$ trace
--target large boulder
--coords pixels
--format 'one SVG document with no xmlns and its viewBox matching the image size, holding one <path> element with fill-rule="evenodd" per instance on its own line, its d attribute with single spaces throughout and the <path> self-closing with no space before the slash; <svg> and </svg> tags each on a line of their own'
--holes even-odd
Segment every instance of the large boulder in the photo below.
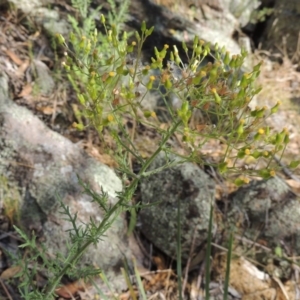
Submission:
<svg viewBox="0 0 300 300">
<path fill-rule="evenodd" d="M 177 213 L 179 204 L 181 215 L 181 234 L 182 256 L 183 262 L 187 262 L 192 247 L 195 253 L 199 247 L 207 240 L 211 206 L 214 205 L 215 193 L 215 182 L 206 173 L 193 163 L 185 162 L 185 163 L 166 169 L 142 180 L 141 185 L 141 197 L 143 205 L 149 205 L 149 207 L 142 209 L 139 214 L 139 218 L 141 225 L 141 232 L 156 246 L 171 257 L 176 259 L 178 220 Z M 161 153 L 153 163 L 149 169 L 152 170 L 162 167 L 167 163 L 165 156 Z M 215 232 L 216 225 L 213 219 L 213 232 Z M 179 159 L 172 158 L 176 161 Z"/>
<path fill-rule="evenodd" d="M 7 80 L 4 75 L 0 77 L 0 177 L 5 180 L 0 180 L 0 195 L 7 195 L 0 199 L 0 207 L 10 206 L 12 191 L 18 208 L 20 220 L 19 225 L 30 234 L 33 230 L 40 237 L 44 239 L 48 252 L 53 255 L 59 251 L 65 258 L 69 251 L 67 246 L 70 241 L 68 230 L 72 228 L 71 223 L 61 213 L 60 201 L 69 207 L 71 216 L 77 215 L 76 226 L 84 226 L 89 223 L 91 219 L 97 224 L 103 220 L 104 212 L 97 203 L 89 196 L 83 193 L 83 189 L 78 180 L 78 176 L 96 193 L 101 194 L 101 189 L 108 194 L 108 205 L 114 205 L 118 200 L 116 193 L 122 190 L 121 182 L 112 169 L 90 157 L 77 145 L 50 129 L 27 109 L 19 106 L 8 98 Z M 113 267 L 119 267 L 125 256 L 131 257 L 126 236 L 126 221 L 123 215 L 119 215 L 99 242 L 95 245 L 88 247 L 79 265 L 95 265 L 103 269 L 109 277 Z M 1 183 L 5 181 L 6 185 Z"/>
</svg>

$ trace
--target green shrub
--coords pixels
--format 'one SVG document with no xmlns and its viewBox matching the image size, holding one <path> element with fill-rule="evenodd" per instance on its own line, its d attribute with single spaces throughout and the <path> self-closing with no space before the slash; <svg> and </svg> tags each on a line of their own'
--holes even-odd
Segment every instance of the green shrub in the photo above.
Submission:
<svg viewBox="0 0 300 300">
<path fill-rule="evenodd" d="M 101 136 L 105 127 L 120 146 L 118 155 L 124 156 L 128 150 L 140 163 L 145 161 L 123 126 L 122 117 L 129 116 L 138 122 L 154 128 L 165 142 L 158 149 L 175 153 L 177 149 L 167 149 L 166 144 L 167 140 L 172 138 L 174 131 L 181 136 L 187 154 L 183 159 L 201 162 L 201 148 L 213 139 L 226 147 L 224 153 L 213 165 L 222 173 L 235 172 L 241 173 L 240 166 L 245 157 L 251 156 L 257 167 L 243 171 L 243 178 L 237 179 L 236 183 L 241 184 L 248 181 L 247 176 L 259 173 L 264 179 L 275 175 L 276 164 L 272 164 L 272 157 L 277 154 L 281 157 L 290 136 L 285 128 L 279 133 L 274 133 L 264 122 L 267 117 L 276 112 L 281 102 L 278 102 L 273 108 L 260 107 L 250 110 L 249 104 L 253 98 L 262 89 L 255 84 L 260 72 L 260 62 L 248 73 L 242 73 L 243 62 L 248 54 L 243 50 L 240 55 L 232 55 L 215 45 L 213 55 L 210 43 L 205 43 L 195 36 L 192 54 L 189 58 L 187 46 L 183 43 L 183 49 L 188 59 L 188 65 L 183 64 L 177 48 L 166 45 L 161 49 L 154 48 L 155 56 L 150 64 L 144 66 L 141 60 L 143 44 L 154 28 L 147 29 L 145 24 L 142 25 L 141 33 L 135 32 L 135 39 L 129 43 L 127 32 L 120 33 L 113 24 L 108 30 L 103 14 L 101 19 L 106 35 L 99 33 L 96 29 L 87 36 L 71 33 L 70 42 L 74 51 L 70 51 L 62 36 L 58 37 L 72 55 L 67 55 L 63 64 L 77 92 L 78 99 L 81 106 L 76 127 L 81 130 L 90 125 L 94 126 Z M 169 121 L 169 129 L 164 130 L 154 111 L 145 110 L 143 100 L 154 90 L 164 99 Z M 191 125 L 191 117 L 198 112 L 205 116 L 205 122 Z M 165 97 L 172 94 L 176 96 L 180 104 L 177 110 Z M 201 64 L 207 55 L 214 56 L 214 63 Z M 110 51 L 103 53 L 101 49 L 104 40 L 104 45 L 109 45 Z M 126 63 L 133 52 L 135 57 L 131 66 Z M 180 70 L 180 77 L 174 72 L 175 68 Z M 171 60 L 163 65 L 168 54 Z M 259 161 L 266 161 L 266 164 L 258 164 Z M 129 169 L 125 173 L 132 173 Z"/>
</svg>

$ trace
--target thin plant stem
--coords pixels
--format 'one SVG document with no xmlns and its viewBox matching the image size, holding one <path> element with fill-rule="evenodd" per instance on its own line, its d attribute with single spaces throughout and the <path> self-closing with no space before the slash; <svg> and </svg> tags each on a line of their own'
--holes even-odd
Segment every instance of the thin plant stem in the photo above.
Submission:
<svg viewBox="0 0 300 300">
<path fill-rule="evenodd" d="M 178 283 L 179 299 L 181 300 L 183 299 L 182 290 L 182 262 L 181 255 L 182 257 L 181 240 L 181 214 L 180 207 L 181 203 L 180 198 L 178 198 L 177 205 L 177 271 Z"/>
<path fill-rule="evenodd" d="M 224 294 L 223 299 L 226 300 L 227 300 L 228 296 L 228 291 L 230 279 L 230 273 L 231 257 L 232 253 L 233 237 L 233 233 L 231 232 L 230 234 L 228 250 L 227 255 L 226 270 L 224 286 Z"/>
<path fill-rule="evenodd" d="M 212 239 L 212 232 L 213 214 L 213 204 L 211 204 L 209 222 L 208 235 L 207 244 L 206 257 L 205 284 L 205 299 L 208 300 L 210 299 L 209 291 L 210 275 L 210 262 Z"/>
<path fill-rule="evenodd" d="M 139 181 L 143 176 L 145 172 L 159 153 L 163 150 L 163 148 L 171 136 L 173 135 L 177 128 L 181 123 L 181 121 L 177 121 L 167 133 L 154 153 L 145 163 L 142 167 L 138 175 L 130 184 L 126 189 L 115 205 L 111 207 L 111 208 L 105 216 L 102 221 L 98 226 L 96 236 L 104 233 L 106 225 L 108 224 L 112 216 L 116 213 L 115 219 L 119 214 L 117 211 L 122 205 L 124 201 L 129 201 L 131 196 L 136 188 Z M 94 243 L 94 239 L 88 239 L 78 250 L 73 256 L 67 258 L 65 264 L 63 268 L 55 277 L 53 281 L 46 291 L 46 299 L 50 298 L 50 297 L 54 292 L 60 281 L 62 277 L 73 264 L 76 261 L 82 256 L 87 248 L 93 243 Z"/>
<path fill-rule="evenodd" d="M 141 295 L 141 299 L 143 300 L 147 300 L 147 298 L 145 290 L 142 282 L 141 277 L 138 270 L 136 261 L 137 260 L 133 259 L 134 269 L 135 274 L 138 287 Z"/>
</svg>

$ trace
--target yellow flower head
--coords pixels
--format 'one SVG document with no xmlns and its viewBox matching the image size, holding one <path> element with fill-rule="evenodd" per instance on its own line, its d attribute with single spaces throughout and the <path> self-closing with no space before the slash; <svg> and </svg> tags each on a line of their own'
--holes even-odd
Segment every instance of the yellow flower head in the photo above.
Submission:
<svg viewBox="0 0 300 300">
<path fill-rule="evenodd" d="M 246 155 L 250 155 L 251 152 L 250 149 L 245 149 L 245 153 Z"/>
<path fill-rule="evenodd" d="M 265 131 L 263 128 L 260 128 L 258 131 L 259 134 L 262 135 L 266 132 Z"/>
<path fill-rule="evenodd" d="M 114 116 L 111 114 L 110 113 L 107 117 L 108 122 L 113 122 L 114 120 Z"/>
</svg>

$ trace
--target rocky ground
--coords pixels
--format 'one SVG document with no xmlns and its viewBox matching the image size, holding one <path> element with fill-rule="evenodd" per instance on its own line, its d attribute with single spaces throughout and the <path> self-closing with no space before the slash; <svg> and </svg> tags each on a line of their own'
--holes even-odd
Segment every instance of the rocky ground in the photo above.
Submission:
<svg viewBox="0 0 300 300">
<path fill-rule="evenodd" d="M 278 176 L 265 183 L 254 178 L 250 185 L 236 191 L 232 184 L 210 170 L 204 170 L 190 163 L 142 182 L 135 199 L 150 203 L 160 197 L 163 203 L 148 210 L 141 211 L 135 235 L 128 238 L 126 234 L 127 218 L 123 214 L 107 234 L 108 238 L 87 252 L 82 263 L 101 267 L 112 286 L 112 291 L 97 279 L 97 285 L 108 298 L 130 299 L 131 294 L 120 271 L 124 258 L 131 262 L 132 255 L 136 258 L 148 299 L 177 299 L 177 283 L 174 260 L 176 249 L 176 217 L 172 212 L 177 200 L 185 201 L 183 208 L 183 237 L 184 289 L 186 299 L 203 299 L 205 249 L 210 207 L 208 198 L 215 199 L 214 234 L 210 291 L 212 299 L 221 299 L 226 263 L 227 226 L 235 226 L 233 258 L 230 273 L 229 299 L 299 299 L 299 277 L 300 229 L 299 224 L 300 211 L 298 194 L 300 190 L 300 168 L 292 171 L 287 167 L 288 161 L 299 157 L 300 79 L 296 50 L 291 57 L 291 49 L 282 42 L 279 53 L 275 55 L 256 41 L 257 46 L 250 57 L 249 64 L 264 60 L 259 81 L 264 88 L 255 100 L 255 105 L 272 107 L 279 99 L 282 103 L 278 113 L 267 120 L 268 124 L 279 131 L 285 126 L 290 133 L 290 143 L 279 165 L 283 168 Z M 77 121 L 76 112 L 80 109 L 74 93 L 60 65 L 63 51 L 56 48 L 52 34 L 57 31 L 67 34 L 67 15 L 76 13 L 71 4 L 54 1 L 29 7 L 27 1 L 5 1 L 0 7 L 0 126 L 0 169 L 1 233 L 0 238 L 1 258 L 1 299 L 21 299 L 16 288 L 20 281 L 11 280 L 20 270 L 6 253 L 13 253 L 22 257 L 28 255 L 18 250 L 20 239 L 13 229 L 12 224 L 20 224 L 29 232 L 33 230 L 37 233 L 39 242 L 45 242 L 51 256 L 58 250 L 67 255 L 66 245 L 68 224 L 61 219 L 57 211 L 57 202 L 54 195 L 58 193 L 73 212 L 79 211 L 79 221 L 86 223 L 91 215 L 97 220 L 102 218 L 101 212 L 82 191 L 78 183 L 76 173 L 97 192 L 104 186 L 112 205 L 116 200 L 116 192 L 121 189 L 121 182 L 113 170 L 117 164 L 110 152 L 103 148 L 96 132 L 92 129 L 80 132 L 71 125 Z M 133 0 L 130 8 L 136 12 L 131 16 L 126 28 L 137 29 L 144 18 L 158 28 L 153 39 L 145 48 L 145 60 L 149 54 L 154 43 L 179 43 L 184 39 L 188 45 L 195 33 L 203 32 L 203 39 L 222 41 L 236 54 L 241 50 L 237 40 L 246 40 L 246 44 L 251 44 L 240 28 L 248 25 L 247 13 L 242 13 L 238 18 L 225 4 L 218 1 L 202 1 L 199 6 L 192 1 L 146 1 L 148 8 Z M 99 299 L 99 291 L 89 284 L 67 278 L 58 292 L 60 299 Z M 155 141 L 159 138 L 150 130 L 137 128 L 135 142 L 146 157 L 155 147 Z M 204 154 L 213 158 L 224 150 L 211 143 L 202 150 Z M 104 1 L 93 1 L 93 7 L 103 3 L 103 13 L 107 12 L 110 6 Z M 41 276 L 35 279 L 39 287 L 46 280 L 41 269 Z M 104 138 L 114 147 L 108 134 Z M 256 9 L 255 3 L 250 11 Z M 155 163 L 160 166 L 159 158 Z M 149 10 L 155 4 L 155 10 Z"/>
</svg>

